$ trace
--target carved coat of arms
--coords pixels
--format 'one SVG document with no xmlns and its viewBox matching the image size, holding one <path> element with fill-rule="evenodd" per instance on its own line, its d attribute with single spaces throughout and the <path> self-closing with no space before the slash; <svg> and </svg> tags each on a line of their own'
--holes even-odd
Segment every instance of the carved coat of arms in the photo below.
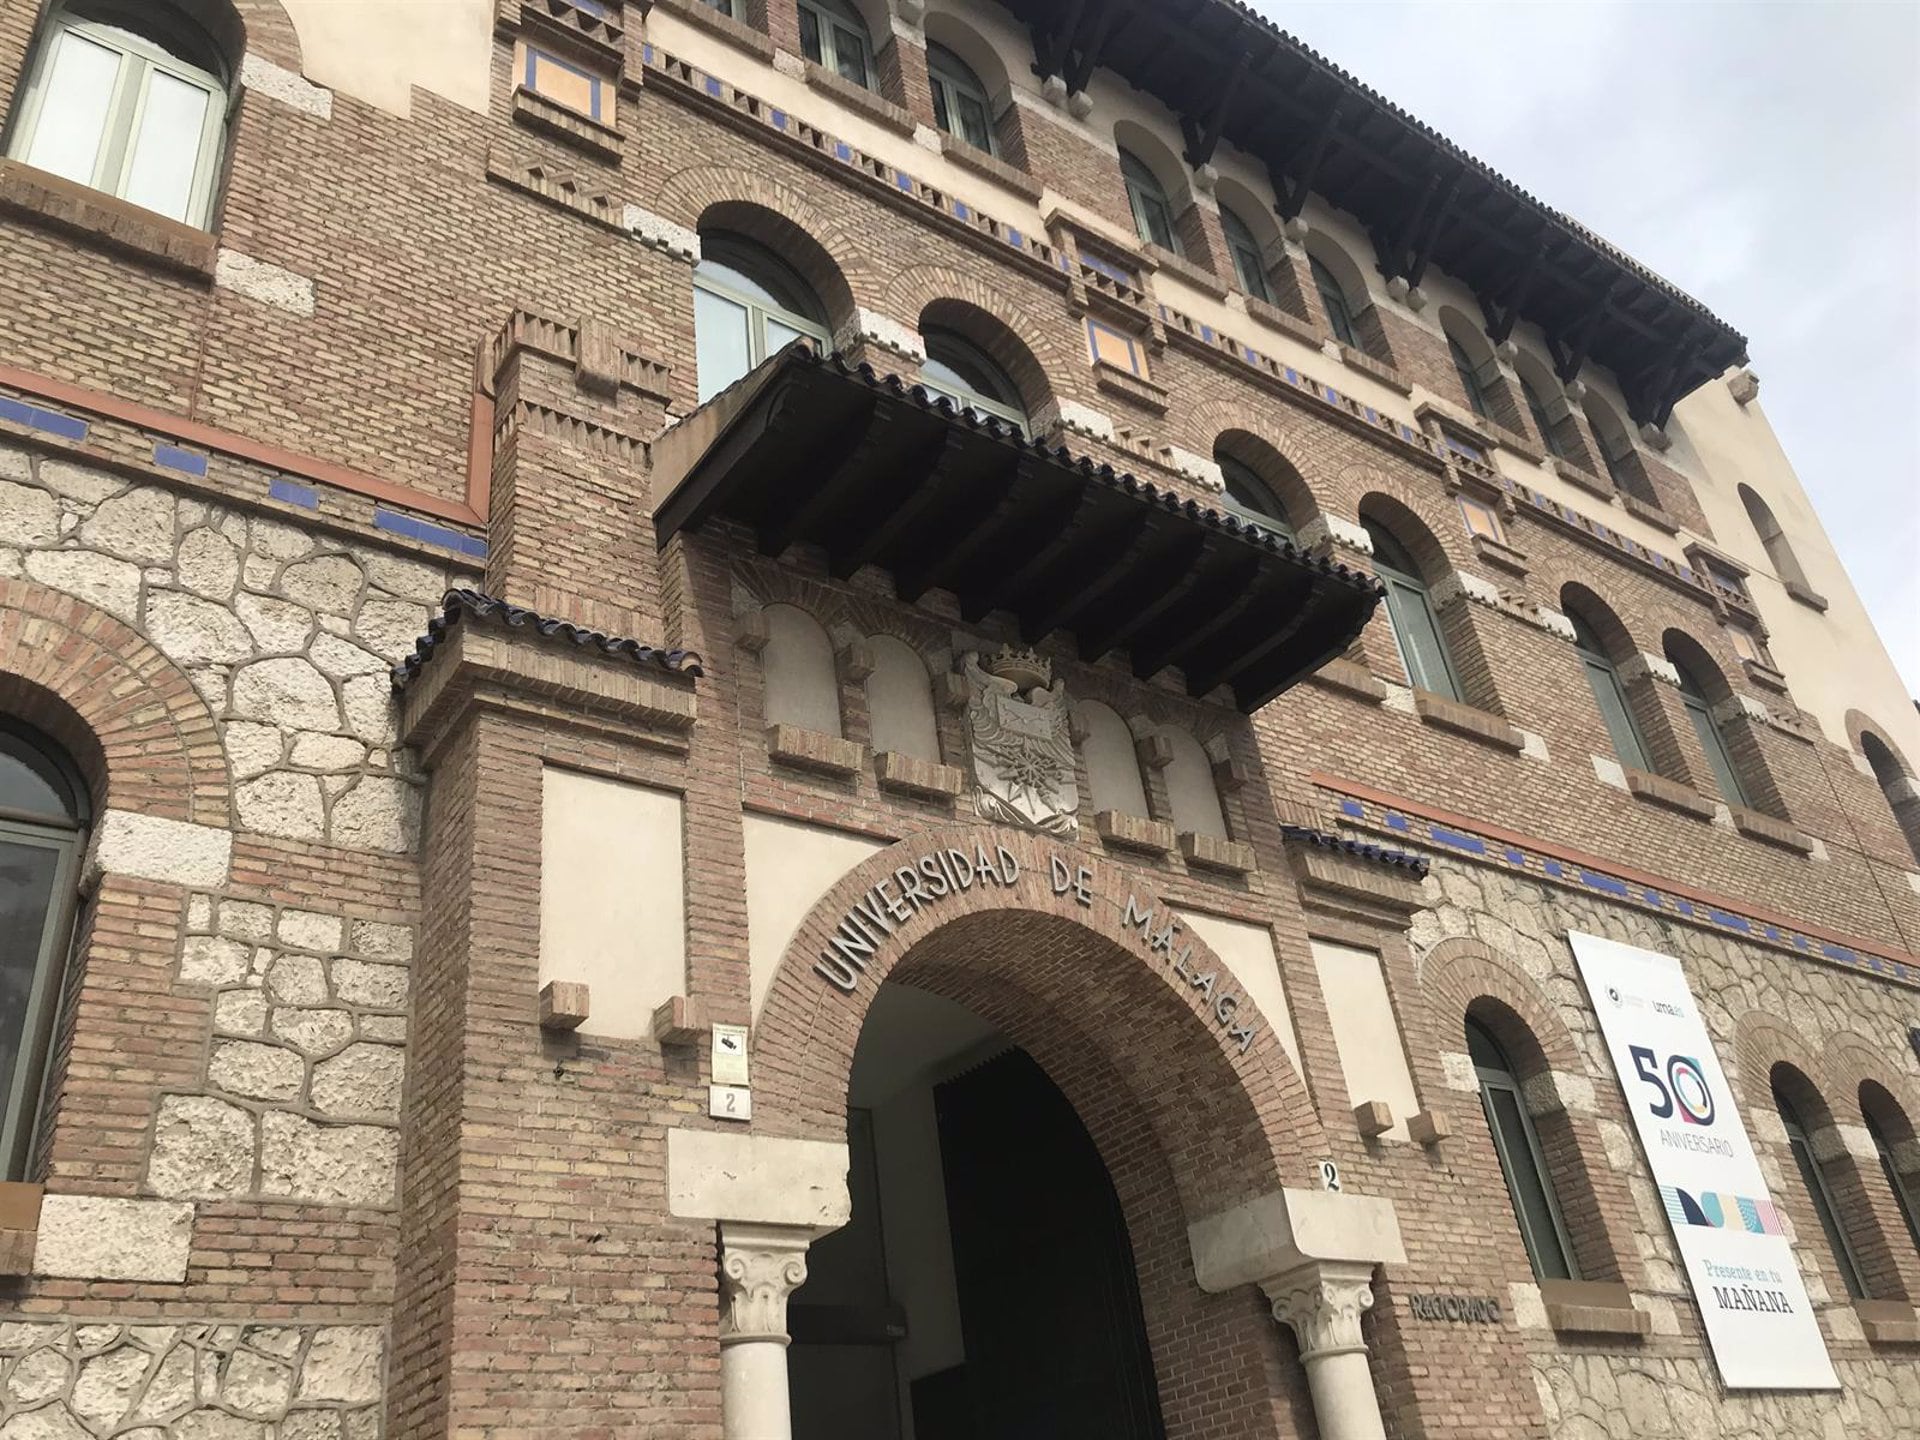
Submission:
<svg viewBox="0 0 1920 1440">
<path fill-rule="evenodd" d="M 980 652 L 966 652 L 962 666 L 969 685 L 968 718 L 978 814 L 991 821 L 1016 824 L 1061 837 L 1077 832 L 1078 791 L 1065 681 L 1052 681 L 1051 662 L 1030 651 L 1005 648 L 983 664 Z"/>
</svg>

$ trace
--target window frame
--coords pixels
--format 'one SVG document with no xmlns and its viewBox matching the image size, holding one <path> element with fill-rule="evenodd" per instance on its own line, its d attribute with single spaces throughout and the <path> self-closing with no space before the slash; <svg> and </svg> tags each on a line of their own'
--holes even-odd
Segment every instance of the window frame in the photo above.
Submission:
<svg viewBox="0 0 1920 1440">
<path fill-rule="evenodd" d="M 1268 304 L 1274 303 L 1271 287 L 1266 274 L 1262 249 L 1252 231 L 1232 208 L 1222 203 L 1219 210 L 1223 233 L 1236 277 L 1244 294 Z"/>
<path fill-rule="evenodd" d="M 1453 364 L 1467 397 L 1469 407 L 1478 417 L 1491 421 L 1493 417 L 1491 401 L 1477 367 L 1463 344 L 1448 332 L 1445 336 Z"/>
<path fill-rule="evenodd" d="M 993 106 L 984 84 L 959 55 L 946 46 L 931 40 L 927 44 L 928 68 L 936 126 L 944 133 L 991 156 L 999 156 Z M 977 143 L 961 129 L 954 128 L 955 117 L 961 114 L 958 101 L 972 98 L 979 106 L 985 139 Z"/>
<path fill-rule="evenodd" d="M 769 318 L 817 343 L 824 353 L 833 350 L 832 339 L 824 319 L 819 318 L 818 300 L 804 280 L 764 247 L 748 239 L 727 234 L 702 238 L 702 260 L 694 267 L 692 286 L 747 312 L 748 364 L 746 371 L 709 390 L 700 372 L 700 343 L 697 299 L 695 313 L 695 381 L 701 405 L 765 362 L 779 347 L 769 347 L 766 328 Z M 783 288 L 813 303 L 812 312 L 770 303 L 764 298 L 739 289 L 705 268 L 709 264 L 732 271 L 777 296 Z M 773 282 L 754 274 L 754 267 L 765 267 Z"/>
<path fill-rule="evenodd" d="M 1667 657 L 1679 676 L 1681 700 L 1702 746 L 1722 797 L 1731 804 L 1750 809 L 1752 805 L 1719 725 L 1712 715 L 1712 707 L 1691 668 L 1669 653 Z"/>
<path fill-rule="evenodd" d="M 1547 414 L 1542 400 L 1536 389 L 1527 379 L 1523 372 L 1518 376 L 1524 402 L 1545 446 L 1550 454 L 1560 459 L 1571 459 L 1566 445 L 1559 435 L 1555 424 Z"/>
<path fill-rule="evenodd" d="M 1177 255 L 1184 255 L 1172 201 L 1156 172 L 1141 158 L 1123 146 L 1119 148 L 1119 164 L 1133 217 L 1136 234 L 1142 243 L 1159 246 Z M 1158 208 L 1166 234 L 1165 241 L 1153 232 L 1154 206 Z"/>
<path fill-rule="evenodd" d="M 1920 1252 L 1920 1197 L 1910 1192 L 1908 1184 L 1895 1165 L 1892 1147 L 1881 1124 L 1875 1117 L 1871 1109 L 1863 1105 L 1861 1111 L 1863 1123 L 1873 1142 L 1882 1171 L 1916 1252 Z"/>
<path fill-rule="evenodd" d="M 1786 1133 L 1789 1147 L 1817 1221 L 1825 1234 L 1830 1254 L 1850 1299 L 1868 1299 L 1863 1270 L 1850 1238 L 1840 1220 L 1841 1211 L 1817 1159 L 1813 1154 L 1807 1131 L 1790 1099 L 1775 1080 L 1771 1086 L 1776 1111 Z"/>
<path fill-rule="evenodd" d="M 875 50 L 871 33 L 863 17 L 849 5 L 833 0 L 798 0 L 801 45 L 805 57 L 847 81 L 869 90 L 877 90 L 874 68 Z M 856 76 L 847 74 L 841 47 L 842 35 L 851 40 L 856 47 L 860 74 Z M 813 23 L 814 52 L 807 49 L 809 18 Z"/>
<path fill-rule="evenodd" d="M 1310 275 L 1314 282 L 1333 337 L 1339 342 L 1357 350 L 1361 349 L 1355 322 L 1356 314 L 1341 282 L 1327 264 L 1309 252 L 1308 258 Z"/>
<path fill-rule="evenodd" d="M 1651 772 L 1650 750 L 1635 718 L 1626 688 L 1613 661 L 1589 623 L 1578 611 L 1569 609 L 1567 613 L 1575 633 L 1574 645 L 1617 759 L 1636 770 Z"/>
<path fill-rule="evenodd" d="M 1518 1229 L 1535 1279 L 1578 1280 L 1582 1278 L 1577 1256 L 1566 1227 L 1556 1188 L 1518 1077 L 1498 1040 L 1483 1022 L 1470 1015 L 1465 1020 L 1470 1057 L 1474 1065 L 1480 1101 Z M 1550 1240 L 1564 1274 L 1549 1273 L 1550 1267 L 1544 1263 L 1543 1237 L 1537 1236 L 1515 1179 L 1516 1157 L 1527 1161 L 1543 1199 L 1552 1233 L 1544 1239 Z M 1520 1131 L 1519 1137 L 1510 1136 L 1498 1119 L 1491 1093 L 1496 1090 L 1511 1096 Z M 1500 1066 L 1489 1066 L 1472 1053 L 1476 1032 Z M 1516 1145 L 1525 1152 L 1519 1157 L 1514 1156 Z"/>
<path fill-rule="evenodd" d="M 1412 567 L 1412 558 L 1382 524 L 1363 522 L 1374 547 L 1373 561 L 1376 574 L 1386 588 L 1386 608 L 1389 626 L 1410 685 L 1459 703 L 1465 703 L 1438 613 L 1432 605 L 1428 585 Z M 1434 640 L 1437 671 L 1409 645 L 1407 635 L 1413 628 L 1405 617 L 1409 607 L 1417 606 Z M 1383 558 L 1383 547 L 1395 558 Z M 1432 684 L 1434 680 L 1444 681 L 1443 685 Z"/>
<path fill-rule="evenodd" d="M 1297 543 L 1297 533 L 1284 504 L 1254 468 L 1230 455 L 1216 454 L 1216 461 L 1222 472 L 1223 487 L 1220 498 L 1224 508 L 1237 517 L 1277 535 L 1291 543 Z M 1240 499 L 1233 493 L 1236 485 L 1265 500 L 1270 509 L 1264 509 Z"/>
<path fill-rule="evenodd" d="M 38 169 L 31 156 L 61 48 L 73 37 L 117 55 L 117 64 L 89 179 L 74 182 L 163 218 L 208 231 L 221 173 L 233 96 L 228 79 L 166 50 L 158 41 L 124 27 L 86 18 L 63 6 L 49 12 L 34 50 L 33 64 L 19 93 L 7 146 L 7 156 Z M 156 71 L 204 93 L 208 99 L 182 215 L 174 216 L 129 198 L 126 194 Z"/>
<path fill-rule="evenodd" d="M 1022 437 L 1031 437 L 1031 421 L 1017 389 L 1002 367 L 977 345 L 959 333 L 939 327 L 929 327 L 923 334 L 928 363 L 936 363 L 959 377 L 959 383 L 927 378 L 924 363 L 919 384 L 931 394 L 949 399 L 962 411 L 970 410 L 991 419 L 1014 427 Z M 996 382 L 997 393 L 966 384 L 964 369 L 934 355 L 936 345 L 958 353 L 963 362 L 983 372 L 983 377 Z"/>
</svg>

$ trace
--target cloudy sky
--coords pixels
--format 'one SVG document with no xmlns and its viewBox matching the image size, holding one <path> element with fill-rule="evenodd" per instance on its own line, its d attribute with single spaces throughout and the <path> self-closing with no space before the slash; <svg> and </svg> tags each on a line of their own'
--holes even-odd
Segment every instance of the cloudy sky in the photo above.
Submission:
<svg viewBox="0 0 1920 1440">
<path fill-rule="evenodd" d="M 1920 692 L 1920 135 L 1920 6 L 1912 3 L 1635 3 L 1349 0 L 1253 0 L 1274 21 L 1534 194 L 1584 222 L 1689 292 L 1747 336 L 1764 406 L 1913 694 Z"/>
</svg>

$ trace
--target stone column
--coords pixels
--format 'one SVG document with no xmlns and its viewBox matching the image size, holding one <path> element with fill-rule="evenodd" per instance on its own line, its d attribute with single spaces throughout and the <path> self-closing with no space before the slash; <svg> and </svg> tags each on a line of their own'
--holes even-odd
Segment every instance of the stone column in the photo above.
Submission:
<svg viewBox="0 0 1920 1440">
<path fill-rule="evenodd" d="M 807 1279 L 806 1252 L 816 1231 L 809 1228 L 724 1221 L 721 1225 L 722 1308 L 720 1330 L 723 1419 L 726 1440 L 792 1440 L 787 1361 L 787 1305 L 790 1295 Z"/>
<path fill-rule="evenodd" d="M 1385 1433 L 1361 1332 L 1361 1315 L 1373 1305 L 1372 1264 L 1359 1262 L 1316 1261 L 1261 1283 L 1276 1320 L 1294 1330 L 1306 1372 L 1322 1440 L 1384 1440 Z"/>
</svg>

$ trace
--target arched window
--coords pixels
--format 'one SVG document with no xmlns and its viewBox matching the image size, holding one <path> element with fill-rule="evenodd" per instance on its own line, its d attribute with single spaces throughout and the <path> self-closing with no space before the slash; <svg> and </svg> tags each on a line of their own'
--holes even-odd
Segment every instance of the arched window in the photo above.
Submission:
<svg viewBox="0 0 1920 1440">
<path fill-rule="evenodd" d="M 1733 760 L 1731 748 L 1713 712 L 1713 705 L 1704 686 L 1697 666 L 1676 653 L 1673 644 L 1666 645 L 1666 657 L 1678 673 L 1683 706 L 1704 750 L 1722 795 L 1729 803 L 1745 807 L 1751 803 L 1741 783 Z"/>
<path fill-rule="evenodd" d="M 1894 1140 L 1889 1133 L 1889 1120 L 1898 1122 L 1903 1139 L 1911 1140 L 1911 1128 L 1898 1106 L 1883 1088 L 1870 1081 L 1862 1084 L 1860 1096 L 1862 1117 L 1875 1149 L 1882 1173 L 1891 1191 L 1909 1236 L 1916 1249 L 1920 1252 L 1920 1190 L 1913 1177 L 1901 1171 L 1894 1155 Z"/>
<path fill-rule="evenodd" d="M 757 243 L 725 232 L 701 234 L 702 258 L 694 272 L 696 348 L 699 399 L 703 403 L 735 382 L 791 341 L 805 336 L 825 349 L 831 344 L 822 307 L 806 282 L 786 264 Z"/>
<path fill-rule="evenodd" d="M 992 118 L 992 108 L 986 88 L 971 68 L 946 46 L 929 40 L 927 54 L 935 117 L 939 129 L 991 154 L 997 152 Z"/>
<path fill-rule="evenodd" d="M 1772 1083 L 1772 1096 L 1803 1184 L 1849 1296 L 1857 1300 L 1867 1295 L 1857 1258 L 1840 1220 L 1840 1213 L 1823 1172 L 1813 1153 L 1806 1129 L 1798 1110 L 1787 1093 L 1788 1086 L 1799 1078 L 1783 1066 L 1776 1067 Z"/>
<path fill-rule="evenodd" d="M 72 0 L 51 10 L 15 114 L 9 154 L 31 166 L 96 189 L 185 224 L 206 228 L 220 172 L 228 109 L 229 66 L 212 38 L 165 0 Z"/>
<path fill-rule="evenodd" d="M 872 45 L 866 22 L 847 0 L 799 0 L 798 6 L 802 48 L 806 57 L 863 88 L 872 88 Z"/>
<path fill-rule="evenodd" d="M 22 1179 L 29 1159 L 48 1049 L 69 943 L 78 863 L 88 816 L 86 790 L 69 764 L 38 735 L 8 726 L 0 729 L 0 1179 Z"/>
<path fill-rule="evenodd" d="M 1577 605 L 1567 603 L 1563 596 L 1563 604 L 1574 629 L 1576 649 L 1617 757 L 1623 764 L 1642 771 L 1652 771 L 1648 750 L 1629 703 L 1627 693 L 1604 643 L 1591 622 Z"/>
<path fill-rule="evenodd" d="M 1485 386 L 1473 361 L 1462 344 L 1449 333 L 1447 340 L 1450 356 L 1470 407 L 1478 416 L 1492 419 L 1492 410 Z"/>
<path fill-rule="evenodd" d="M 1317 257 L 1309 255 L 1309 268 L 1334 338 L 1343 344 L 1361 349 L 1354 323 L 1354 314 L 1341 284 L 1328 267 Z"/>
<path fill-rule="evenodd" d="M 1141 240 L 1177 253 L 1182 249 L 1175 227 L 1173 207 L 1161 181 L 1152 169 L 1131 151 L 1122 148 L 1119 153 L 1120 164 L 1138 236 Z"/>
<path fill-rule="evenodd" d="M 1871 732 L 1863 731 L 1860 737 L 1861 752 L 1866 759 L 1903 835 L 1916 859 L 1920 861 L 1920 796 L 1916 796 L 1913 780 L 1906 776 L 1900 763 L 1888 746 Z"/>
<path fill-rule="evenodd" d="M 937 764 L 940 760 L 938 730 L 928 670 L 914 649 L 898 638 L 882 635 L 870 641 L 874 668 L 866 681 L 872 748 L 876 754 L 894 752 Z"/>
<path fill-rule="evenodd" d="M 1216 452 L 1216 459 L 1221 469 L 1227 506 L 1239 517 L 1291 540 L 1295 538 L 1295 530 L 1283 503 L 1261 477 L 1245 463 L 1229 455 Z"/>
<path fill-rule="evenodd" d="M 1590 390 L 1583 407 L 1608 476 L 1619 491 L 1647 504 L 1658 505 L 1658 496 L 1641 472 L 1635 458 L 1634 444 L 1624 424 L 1608 405 Z"/>
<path fill-rule="evenodd" d="M 1026 436 L 1030 425 L 1020 394 L 1002 368 L 977 346 L 954 332 L 931 327 L 923 333 L 927 357 L 921 368 L 921 383 L 928 391 L 951 399 L 959 409 L 1007 423 Z"/>
<path fill-rule="evenodd" d="M 1222 205 L 1219 212 L 1224 234 L 1240 286 L 1247 295 L 1272 304 L 1273 296 L 1267 277 L 1262 248 L 1245 222 L 1229 207 Z"/>
<path fill-rule="evenodd" d="M 1475 1067 L 1483 1109 L 1527 1253 L 1536 1278 L 1565 1280 L 1579 1278 L 1572 1249 L 1535 1127 L 1526 1106 L 1517 1077 L 1498 1041 L 1484 1025 L 1469 1016 L 1465 1025 L 1468 1048 Z"/>
<path fill-rule="evenodd" d="M 1125 721 L 1114 710 L 1098 702 L 1083 702 L 1077 710 L 1085 735 L 1082 750 L 1087 772 L 1090 798 L 1095 812 L 1111 811 L 1143 818 L 1150 815 L 1133 735 Z"/>
<path fill-rule="evenodd" d="M 824 629 L 810 615 L 794 606 L 778 604 L 766 608 L 769 638 L 761 656 L 764 686 L 763 714 L 769 724 L 783 723 L 838 737 L 842 732 L 837 664 L 832 642 Z"/>
<path fill-rule="evenodd" d="M 1761 542 L 1778 579 L 1785 583 L 1793 583 L 1810 590 L 1806 576 L 1779 522 L 1766 502 L 1749 486 L 1743 483 L 1737 487 L 1740 499 Z"/>
<path fill-rule="evenodd" d="M 1547 413 L 1544 403 L 1534 385 L 1522 374 L 1519 378 L 1523 396 L 1533 422 L 1550 454 L 1560 458 L 1569 458 L 1564 440 L 1560 437 L 1557 427 Z"/>
<path fill-rule="evenodd" d="M 1177 832 L 1192 832 L 1222 841 L 1229 838 L 1211 762 L 1203 746 L 1188 732 L 1163 726 L 1159 733 L 1169 742 L 1171 757 L 1163 772 L 1173 824 Z"/>
<path fill-rule="evenodd" d="M 1454 700 L 1462 698 L 1454 669 L 1427 586 L 1410 554 L 1385 527 L 1364 516 L 1362 522 L 1372 544 L 1375 571 L 1385 586 L 1388 618 L 1411 685 Z"/>
</svg>

